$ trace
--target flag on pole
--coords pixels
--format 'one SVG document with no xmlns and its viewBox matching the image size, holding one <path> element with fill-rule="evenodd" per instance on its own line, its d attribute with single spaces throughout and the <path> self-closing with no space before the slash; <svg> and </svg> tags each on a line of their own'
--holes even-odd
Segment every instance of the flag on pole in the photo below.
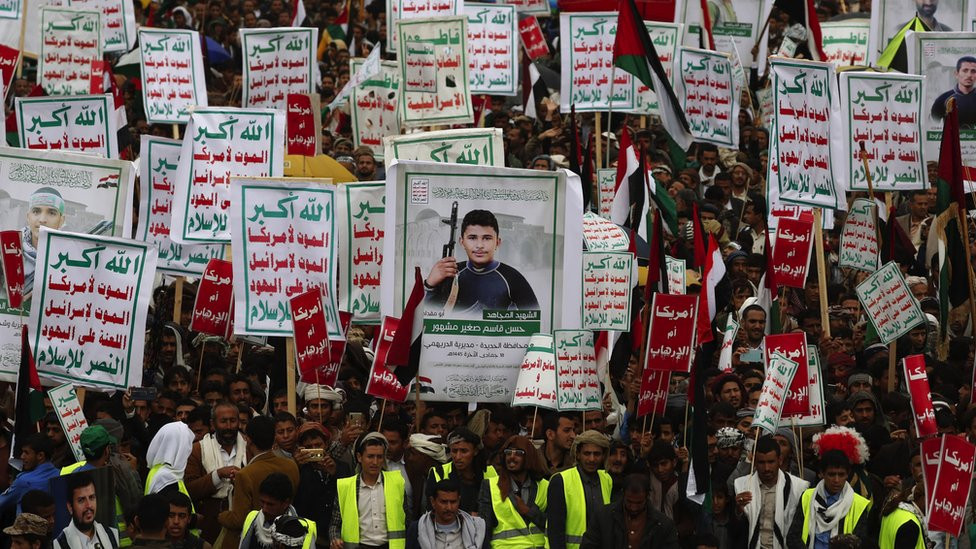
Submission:
<svg viewBox="0 0 976 549">
<path fill-rule="evenodd" d="M 620 150 L 617 161 L 616 186 L 614 197 L 611 206 L 611 221 L 616 224 L 629 226 L 638 193 L 643 203 L 643 175 L 641 171 L 641 163 L 628 131 L 624 129 L 621 133 L 620 142 Z M 643 210 L 643 204 L 639 205 Z"/>
<path fill-rule="evenodd" d="M 537 105 L 543 98 L 548 97 L 549 93 L 548 88 L 536 64 L 525 56 L 523 64 L 524 69 L 523 82 L 527 82 L 530 85 L 523 85 L 523 111 L 527 117 L 538 119 Z"/>
<path fill-rule="evenodd" d="M 662 122 L 666 131 L 684 151 L 688 150 L 693 140 L 682 106 L 678 101 L 657 54 L 652 41 L 635 4 L 634 0 L 621 0 L 613 53 L 613 62 L 615 66 L 632 75 L 653 91 L 657 95 Z"/>
<path fill-rule="evenodd" d="M 712 325 L 716 315 L 717 305 L 717 296 L 716 289 L 726 274 L 726 270 L 719 246 L 713 235 L 708 236 L 708 251 L 705 257 L 701 291 L 700 295 L 698 326 L 698 341 L 703 344 L 713 340 Z"/>
<path fill-rule="evenodd" d="M 419 265 L 415 268 L 414 285 L 405 305 L 396 331 L 387 354 L 387 365 L 393 369 L 395 375 L 402 386 L 408 386 L 417 374 L 419 367 L 420 341 L 423 333 L 423 319 L 424 315 L 422 304 L 424 296 L 424 282 Z"/>
<path fill-rule="evenodd" d="M 365 61 L 337 95 L 334 99 L 327 107 L 329 112 L 333 111 L 349 97 L 354 89 L 358 87 L 381 72 L 380 56 L 381 47 L 374 47 Z"/>
<path fill-rule="evenodd" d="M 292 5 L 292 9 L 293 17 L 291 25 L 293 27 L 299 27 L 305 20 L 307 16 L 303 0 L 293 0 Z"/>
</svg>

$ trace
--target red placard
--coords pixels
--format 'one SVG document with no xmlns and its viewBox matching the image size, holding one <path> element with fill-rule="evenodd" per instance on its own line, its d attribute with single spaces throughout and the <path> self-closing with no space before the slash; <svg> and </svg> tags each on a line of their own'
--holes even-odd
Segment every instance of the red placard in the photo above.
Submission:
<svg viewBox="0 0 976 549">
<path fill-rule="evenodd" d="M 535 16 L 528 15 L 521 18 L 518 25 L 521 41 L 530 60 L 535 60 L 550 53 L 549 47 L 542 32 L 541 27 Z"/>
<path fill-rule="evenodd" d="M 651 308 L 649 332 L 645 368 L 686 372 L 690 371 L 692 352 L 695 342 L 698 295 L 674 295 L 658 293 L 654 295 Z"/>
<path fill-rule="evenodd" d="M 338 373 L 339 362 L 333 363 L 324 306 L 322 304 L 322 293 L 316 288 L 295 296 L 290 299 L 294 331 L 294 339 L 297 364 L 303 380 L 310 380 L 316 383 L 334 386 Z"/>
<path fill-rule="evenodd" d="M 960 436 L 943 435 L 942 451 L 932 493 L 928 501 L 927 523 L 929 531 L 943 531 L 955 536 L 960 534 L 965 518 L 965 511 L 970 493 L 974 460 L 976 456 L 976 447 Z"/>
<path fill-rule="evenodd" d="M 805 285 L 813 240 L 813 223 L 803 219 L 795 219 L 783 218 L 779 220 L 776 234 L 776 240 L 773 249 L 773 267 L 777 284 L 784 286 L 802 289 Z"/>
<path fill-rule="evenodd" d="M 784 401 L 781 417 L 801 417 L 810 415 L 809 360 L 807 353 L 806 333 L 793 333 L 770 335 L 764 338 L 767 356 L 777 352 L 798 363 L 798 368 L 788 389 Z"/>
<path fill-rule="evenodd" d="M 4 286 L 10 308 L 20 308 L 22 304 L 25 278 L 22 251 L 22 234 L 18 230 L 0 231 L 0 249 L 2 249 L 2 266 L 4 278 Z"/>
<path fill-rule="evenodd" d="M 346 338 L 353 314 L 342 310 L 338 311 L 341 331 L 344 337 L 340 340 L 329 340 L 330 371 L 329 376 L 332 376 L 331 372 L 334 368 L 335 377 L 331 379 L 331 383 L 326 383 L 327 385 L 334 386 L 337 380 L 338 372 L 346 346 Z M 303 377 L 303 381 L 313 381 L 316 373 L 312 372 L 310 377 Z M 325 379 L 326 377 L 323 372 L 319 372 L 319 379 Z"/>
<path fill-rule="evenodd" d="M 662 415 L 665 413 L 669 388 L 669 384 L 671 372 L 666 370 L 660 370 L 645 368 L 642 376 L 638 402 L 637 415 L 639 417 L 649 414 Z"/>
<path fill-rule="evenodd" d="M 231 262 L 218 259 L 210 259 L 201 278 L 194 305 L 189 330 L 223 337 L 227 337 L 230 332 L 231 312 L 233 301 L 233 267 Z"/>
<path fill-rule="evenodd" d="M 920 450 L 920 454 L 925 492 L 926 502 L 931 501 L 931 497 L 934 491 L 934 485 L 939 465 L 941 459 L 943 439 L 942 437 L 932 437 L 921 441 Z"/>
<path fill-rule="evenodd" d="M 927 374 L 924 355 L 910 355 L 903 360 L 903 372 L 909 391 L 917 437 L 922 438 L 938 434 L 938 428 L 936 423 Z"/>
<path fill-rule="evenodd" d="M 367 394 L 380 398 L 401 402 L 406 400 L 408 393 L 408 387 L 401 385 L 394 374 L 386 365 L 386 359 L 394 338 L 399 322 L 399 318 L 384 316 L 379 332 L 374 357 L 366 389 Z"/>
<path fill-rule="evenodd" d="M 9 47 L 5 45 L 0 45 L 0 75 L 2 75 L 3 89 L 5 94 L 9 90 L 20 58 L 20 52 L 18 49 Z"/>
<path fill-rule="evenodd" d="M 288 154 L 307 156 L 316 156 L 315 122 L 311 98 L 309 94 L 295 94 L 289 93 L 287 97 L 286 125 L 287 133 L 286 145 Z"/>
</svg>

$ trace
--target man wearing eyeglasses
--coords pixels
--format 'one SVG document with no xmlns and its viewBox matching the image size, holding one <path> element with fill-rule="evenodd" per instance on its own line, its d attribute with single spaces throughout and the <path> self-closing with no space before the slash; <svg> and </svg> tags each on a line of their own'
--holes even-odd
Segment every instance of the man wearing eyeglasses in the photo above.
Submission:
<svg viewBox="0 0 976 549">
<path fill-rule="evenodd" d="M 115 528 L 102 526 L 95 519 L 97 511 L 97 499 L 94 481 L 92 476 L 85 472 L 73 474 L 67 477 L 67 508 L 72 518 L 71 522 L 66 526 L 58 538 L 53 541 L 53 549 L 119 549 L 118 532 Z"/>
<path fill-rule="evenodd" d="M 530 438 L 522 436 L 512 436 L 504 443 L 496 460 L 497 478 L 485 479 L 480 495 L 479 516 L 485 520 L 488 539 L 492 548 L 544 548 L 548 482 L 545 478 L 545 469 L 539 453 L 534 449 Z"/>
</svg>

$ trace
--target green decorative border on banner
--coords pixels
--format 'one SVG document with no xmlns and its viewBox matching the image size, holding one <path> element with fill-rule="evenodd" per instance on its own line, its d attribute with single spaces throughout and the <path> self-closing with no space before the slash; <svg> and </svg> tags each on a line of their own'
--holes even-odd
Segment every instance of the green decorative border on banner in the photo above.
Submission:
<svg viewBox="0 0 976 549">
<path fill-rule="evenodd" d="M 313 35 L 313 29 L 309 28 L 289 27 L 282 30 L 263 30 L 253 31 L 250 29 L 241 29 L 241 33 L 243 64 L 243 95 L 241 104 L 243 108 L 259 108 L 257 107 L 249 106 L 250 90 L 249 82 L 250 74 L 247 51 L 248 47 L 247 41 L 249 37 L 273 34 L 284 36 L 294 34 L 307 34 L 310 46 L 308 52 L 308 69 L 309 81 L 308 90 L 304 93 L 314 93 L 317 84 L 314 80 L 314 71 L 317 62 L 316 57 L 316 51 L 317 45 Z"/>
<path fill-rule="evenodd" d="M 275 113 L 258 112 L 254 109 L 236 109 L 232 111 L 221 109 L 202 109 L 193 114 L 208 115 L 222 115 L 246 117 L 267 117 L 272 130 L 270 134 L 271 138 L 268 150 L 268 161 L 266 166 L 269 176 L 274 171 L 270 168 L 274 165 L 273 156 L 275 148 L 274 141 Z M 187 241 L 206 243 L 227 243 L 230 241 L 223 241 L 215 239 L 207 239 L 187 236 L 186 220 L 190 219 L 189 212 L 193 188 L 193 178 L 195 161 L 192 155 L 193 148 L 191 145 L 190 149 L 191 155 L 189 161 L 186 203 L 184 210 L 184 225 L 181 229 L 183 239 Z"/>
<path fill-rule="evenodd" d="M 140 260 L 141 264 L 135 287 L 135 298 L 130 304 L 130 310 L 133 319 L 138 317 L 137 310 L 139 303 L 139 298 L 149 245 L 138 241 L 132 241 L 123 243 L 113 241 L 112 246 L 141 250 Z M 88 380 L 90 384 L 108 388 L 126 390 L 128 386 L 128 382 L 133 372 L 132 345 L 128 345 L 125 352 L 126 360 L 126 370 L 125 381 L 122 385 Z M 59 233 L 48 236 L 49 242 L 54 239 L 59 239 L 83 241 L 98 244 L 104 243 L 104 240 L 73 233 Z M 44 377 L 58 379 L 70 382 L 79 378 L 45 370 Z M 50 267 L 50 255 L 52 246 L 48 245 L 45 251 L 43 274 L 44 280 L 48 278 L 47 274 Z M 39 349 L 40 334 L 40 319 L 37 326 L 33 326 L 35 332 L 33 349 Z M 130 342 L 135 340 L 136 323 L 132 321 L 130 325 L 130 330 L 128 336 Z M 44 304 L 47 284 L 42 284 L 41 295 L 38 302 Z M 42 313 L 37 317 L 42 319 Z"/>
<path fill-rule="evenodd" d="M 315 186 L 303 188 L 285 187 L 266 184 L 241 184 L 241 201 L 240 206 L 242 219 L 246 220 L 245 206 L 247 202 L 246 195 L 249 190 L 265 190 L 310 193 L 330 196 L 332 207 L 332 218 L 329 231 L 334 244 L 336 233 L 336 189 L 332 186 Z M 254 328 L 251 324 L 250 309 L 250 292 L 245 291 L 245 317 L 244 330 L 254 330 L 266 334 L 270 333 L 287 337 L 293 335 L 293 327 L 289 325 L 289 329 Z M 334 281 L 335 263 L 335 245 L 329 247 L 329 258 L 330 272 L 324 274 L 328 283 Z M 241 237 L 242 245 L 242 254 L 246 261 L 248 254 L 248 241 L 245 234 Z M 245 264 L 243 287 L 249 288 L 249 270 Z M 330 333 L 329 338 L 342 337 L 342 334 Z"/>
<path fill-rule="evenodd" d="M 354 223 L 353 222 L 351 196 L 350 189 L 360 189 L 381 188 L 385 187 L 385 183 L 350 183 L 341 186 L 347 209 L 346 221 L 347 241 L 352 241 Z M 352 265 L 354 252 L 353 247 L 349 245 L 345 259 L 346 263 L 345 274 L 347 282 L 346 287 L 346 299 L 347 303 L 353 303 L 353 276 L 352 269 L 347 266 Z M 356 322 L 357 325 L 381 325 L 382 317 L 377 319 L 366 321 Z"/>
<path fill-rule="evenodd" d="M 458 121 L 467 122 L 473 115 L 473 108 L 471 103 L 470 76 L 462 83 L 456 83 L 456 85 L 463 85 L 462 91 L 466 92 L 467 98 L 465 113 L 451 116 L 415 118 L 407 118 L 407 94 L 405 82 L 402 76 L 405 68 L 401 67 L 401 80 L 399 106 L 401 115 L 401 122 L 407 123 L 422 120 L 432 122 L 447 122 Z M 460 25 L 459 33 L 462 37 L 461 41 L 462 71 L 465 75 L 469 72 L 468 68 L 467 37 L 467 16 L 462 14 L 451 16 L 457 20 L 449 21 L 442 21 L 422 19 L 413 19 L 405 20 L 401 19 L 396 22 L 399 26 L 395 31 L 400 33 L 400 29 L 410 26 L 434 24 L 440 22 Z M 405 44 L 401 40 L 398 44 L 397 56 L 401 63 L 405 62 Z M 439 95 L 438 91 L 432 95 Z"/>
<path fill-rule="evenodd" d="M 914 75 L 907 75 L 899 73 L 883 73 L 849 72 L 845 77 L 847 97 L 852 99 L 851 86 L 851 81 L 856 79 L 860 80 L 895 81 L 914 85 L 919 98 L 923 96 L 924 89 L 923 85 L 924 80 L 919 79 Z M 922 122 L 923 116 L 922 103 L 920 98 L 917 113 L 918 117 L 917 127 L 919 131 L 919 148 L 920 164 L 924 170 L 926 166 L 924 151 L 924 130 Z M 852 159 L 848 161 L 849 166 L 848 179 L 851 191 L 869 191 L 866 181 L 863 185 L 854 185 L 854 174 L 858 167 L 862 167 L 862 163 Z M 844 137 L 852 147 L 852 153 L 857 154 L 857 149 L 853 147 L 853 138 L 851 134 L 854 124 L 852 103 L 843 106 L 848 124 L 848 132 Z M 888 186 L 878 187 L 878 181 L 874 181 L 872 187 L 878 191 L 896 191 Z"/>
<path fill-rule="evenodd" d="M 108 158 L 110 152 L 110 141 L 117 136 L 112 135 L 109 125 L 109 120 L 113 115 L 115 105 L 109 106 L 108 99 L 105 95 L 99 95 L 97 96 L 84 97 L 62 96 L 20 98 L 17 103 L 18 115 L 22 123 L 26 120 L 24 118 L 23 109 L 25 104 L 63 103 L 80 102 L 101 102 L 101 106 L 104 110 L 105 114 L 104 126 L 105 136 L 105 157 Z M 26 149 L 26 129 L 25 124 L 21 123 L 18 130 L 21 147 Z M 78 152 L 80 151 L 65 150 L 61 149 L 62 152 Z M 54 149 L 33 149 L 36 150 L 56 150 Z"/>
<path fill-rule="evenodd" d="M 778 168 L 776 172 L 776 183 L 779 194 L 779 199 L 786 204 L 813 207 L 837 209 L 839 205 L 838 192 L 833 183 L 832 173 L 829 178 L 832 186 L 833 206 L 828 206 L 821 204 L 784 198 L 782 182 L 782 169 Z M 826 73 L 827 95 L 828 109 L 832 101 L 830 80 L 836 77 L 828 67 L 812 66 L 802 63 L 776 60 L 775 65 L 800 69 L 807 69 Z M 773 111 L 774 115 L 773 132 L 774 136 L 771 141 L 779 139 L 779 114 L 778 101 L 780 93 L 774 77 L 772 86 L 773 94 Z M 834 169 L 834 161 L 831 149 L 828 142 L 827 153 L 831 173 Z M 778 156 L 779 152 L 778 147 L 774 147 L 770 149 Z M 771 65 L 770 70 L 776 70 Z"/>
<path fill-rule="evenodd" d="M 142 34 L 153 34 L 160 35 L 175 34 L 187 37 L 191 41 L 190 62 L 190 77 L 192 81 L 193 95 L 193 102 L 196 106 L 200 103 L 197 91 L 198 86 L 196 81 L 197 67 L 197 58 L 196 53 L 198 46 L 192 42 L 199 40 L 199 33 L 194 31 L 174 29 L 172 30 L 166 30 L 147 28 L 140 28 L 136 37 L 141 37 Z M 140 49 L 140 76 L 142 80 L 142 93 L 144 111 L 148 105 L 147 90 L 145 83 L 145 73 L 144 60 Z M 153 124 L 157 123 L 174 124 L 187 124 L 190 117 L 189 113 L 186 120 L 155 118 L 150 118 L 149 112 L 145 112 L 146 116 L 148 122 Z M 143 48 L 143 44 L 141 39 L 139 39 L 140 48 Z"/>
</svg>

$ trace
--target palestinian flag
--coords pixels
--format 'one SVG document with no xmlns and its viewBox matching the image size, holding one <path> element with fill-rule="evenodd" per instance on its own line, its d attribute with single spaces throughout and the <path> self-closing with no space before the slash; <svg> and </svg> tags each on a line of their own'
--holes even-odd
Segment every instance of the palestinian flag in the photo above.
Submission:
<svg viewBox="0 0 976 549">
<path fill-rule="evenodd" d="M 678 233 L 678 224 L 676 203 L 662 183 L 655 179 L 654 184 L 651 188 L 652 191 L 651 196 L 657 210 L 661 213 L 662 219 L 670 234 L 675 235 Z"/>
<path fill-rule="evenodd" d="M 653 91 L 658 98 L 663 127 L 683 151 L 687 151 L 693 142 L 688 123 L 657 55 L 652 41 L 635 4 L 634 0 L 621 0 L 618 18 L 613 54 L 614 65 L 632 75 Z"/>
</svg>

